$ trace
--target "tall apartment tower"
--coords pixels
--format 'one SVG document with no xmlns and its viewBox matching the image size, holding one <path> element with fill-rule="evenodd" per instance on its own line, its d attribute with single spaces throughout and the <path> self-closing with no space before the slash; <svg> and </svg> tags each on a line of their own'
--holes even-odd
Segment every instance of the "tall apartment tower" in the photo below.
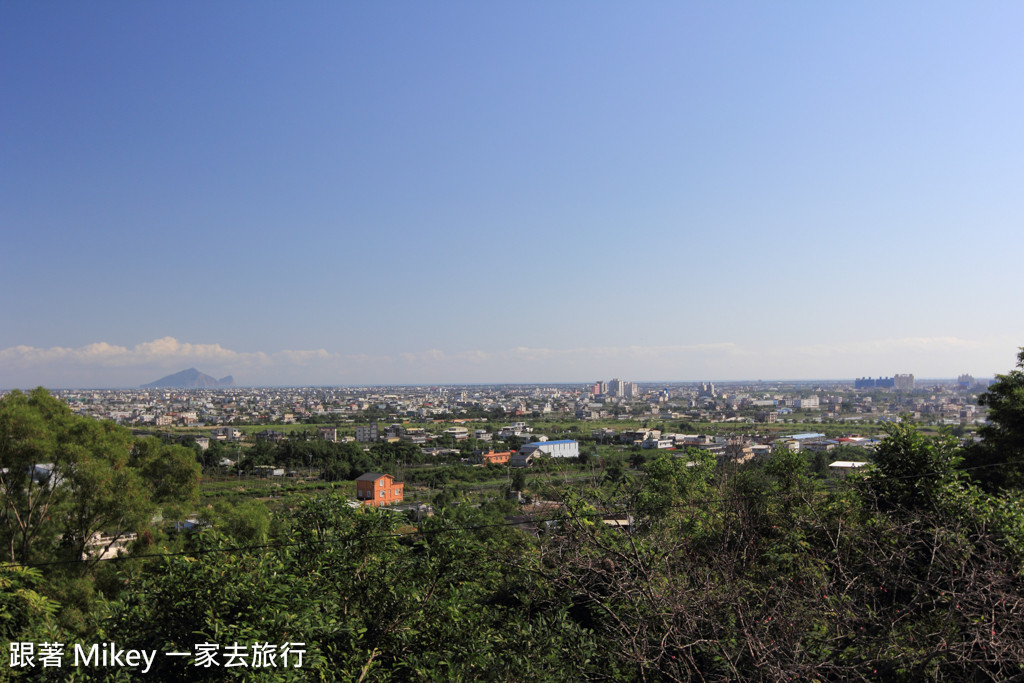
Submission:
<svg viewBox="0 0 1024 683">
<path fill-rule="evenodd" d="M 893 379 L 893 386 L 898 391 L 913 391 L 915 382 L 913 374 L 896 374 Z"/>
<path fill-rule="evenodd" d="M 620 397 L 624 396 L 625 390 L 624 382 L 623 382 L 617 378 L 613 378 L 608 384 L 608 390 L 611 396 Z"/>
</svg>

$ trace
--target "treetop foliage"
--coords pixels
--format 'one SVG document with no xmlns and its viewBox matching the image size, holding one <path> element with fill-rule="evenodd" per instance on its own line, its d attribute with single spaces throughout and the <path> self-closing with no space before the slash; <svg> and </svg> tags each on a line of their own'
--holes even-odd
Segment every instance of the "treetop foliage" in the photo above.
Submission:
<svg viewBox="0 0 1024 683">
<path fill-rule="evenodd" d="M 13 563 L 28 563 L 79 558 L 92 552 L 91 538 L 104 531 L 119 534 L 142 531 L 160 506 L 171 512 L 197 502 L 199 467 L 190 449 L 162 444 L 154 439 L 135 440 L 129 431 L 116 425 L 73 415 L 68 407 L 40 388 L 27 395 L 15 390 L 0 400 L 0 539 L 4 559 Z"/>
<path fill-rule="evenodd" d="M 1024 449 L 1024 431 L 1017 431 L 1024 386 L 1024 350 L 1015 371 L 1000 378 L 984 399 L 993 411 L 982 451 L 962 446 L 951 435 L 924 436 L 910 423 L 890 424 L 870 466 L 842 481 L 822 476 L 814 457 L 783 448 L 764 462 L 722 464 L 704 451 L 652 454 L 629 469 L 616 458 L 590 486 L 551 485 L 543 514 L 493 501 L 474 506 L 452 502 L 419 522 L 393 511 L 356 507 L 336 494 L 321 495 L 273 512 L 260 501 L 213 505 L 202 513 L 210 527 L 178 537 L 177 555 L 135 562 L 87 563 L 74 575 L 48 568 L 0 567 L 0 630 L 7 639 L 102 637 L 128 647 L 179 651 L 199 642 L 305 642 L 309 657 L 304 670 L 267 673 L 264 680 L 379 681 L 490 680 L 827 681 L 1024 680 L 1024 506 L 1009 472 Z M 79 420 L 43 393 L 13 394 L 0 403 L 0 454 L 10 475 L 4 481 L 4 549 L 14 561 L 67 557 L 65 547 L 95 528 L 146 527 L 156 506 L 187 510 L 195 471 L 179 449 L 132 437 L 118 427 Z M 288 446 L 288 458 L 320 460 L 346 476 L 367 457 L 400 459 L 413 454 L 391 447 L 368 454 L 358 447 L 326 447 L 311 441 Z M 222 669 L 198 669 L 186 660 L 163 657 L 152 674 L 157 680 L 230 678 Z M 49 476 L 33 479 L 28 465 L 53 464 Z M 983 452 L 991 466 L 966 469 Z M 132 680 L 133 673 L 122 670 L 112 680 Z M 451 472 L 437 467 L 437 485 Z"/>
<path fill-rule="evenodd" d="M 1020 348 L 1015 369 L 1004 375 L 997 375 L 996 381 L 978 398 L 979 404 L 988 408 L 987 423 L 978 430 L 984 441 L 967 449 L 964 455 L 964 467 L 973 468 L 970 475 L 990 492 L 1005 488 L 1019 490 L 1024 487 L 1024 348 Z"/>
</svg>

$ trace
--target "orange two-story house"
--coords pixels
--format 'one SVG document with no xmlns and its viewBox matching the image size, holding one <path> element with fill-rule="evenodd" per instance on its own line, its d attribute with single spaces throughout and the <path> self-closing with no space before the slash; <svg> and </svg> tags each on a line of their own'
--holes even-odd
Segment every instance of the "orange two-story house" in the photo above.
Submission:
<svg viewBox="0 0 1024 683">
<path fill-rule="evenodd" d="M 357 494 L 357 499 L 365 505 L 380 506 L 402 502 L 404 491 L 404 483 L 395 482 L 392 475 L 372 472 L 368 472 L 356 478 Z"/>
<path fill-rule="evenodd" d="M 487 453 L 482 453 L 476 456 L 476 462 L 483 464 L 492 464 L 499 465 L 508 463 L 513 453 L 512 451 L 498 452 L 491 451 Z"/>
</svg>

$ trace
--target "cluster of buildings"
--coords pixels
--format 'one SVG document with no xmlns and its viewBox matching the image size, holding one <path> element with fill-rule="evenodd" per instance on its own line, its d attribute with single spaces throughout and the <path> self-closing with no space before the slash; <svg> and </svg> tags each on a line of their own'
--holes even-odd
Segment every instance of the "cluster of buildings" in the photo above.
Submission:
<svg viewBox="0 0 1024 683">
<path fill-rule="evenodd" d="M 663 432 L 657 429 L 632 429 L 620 431 L 608 428 L 593 430 L 592 435 L 596 443 L 611 444 L 655 450 L 682 450 L 693 449 L 701 451 L 722 460 L 730 460 L 742 463 L 754 458 L 765 456 L 781 448 L 797 451 L 827 453 L 842 445 L 872 448 L 878 443 L 870 438 L 854 434 L 832 439 L 821 433 L 802 433 L 778 436 L 761 436 L 690 434 Z"/>
<path fill-rule="evenodd" d="M 590 393 L 594 396 L 604 396 L 618 398 L 638 398 L 642 395 L 638 384 L 634 382 L 621 380 L 617 378 L 613 378 L 608 382 L 598 381 L 592 385 Z"/>
<path fill-rule="evenodd" d="M 579 456 L 579 443 L 573 440 L 559 440 L 526 444 L 516 451 L 477 453 L 469 460 L 475 464 L 503 464 L 512 467 L 529 467 L 537 457 L 545 456 L 555 458 L 575 458 Z M 395 481 L 393 476 L 385 473 L 367 472 L 356 479 L 356 500 L 364 505 L 383 506 L 402 503 L 404 498 L 404 483 Z"/>
<path fill-rule="evenodd" d="M 573 458 L 580 456 L 580 443 L 570 439 L 550 440 L 527 424 L 528 419 L 548 416 L 584 420 L 632 420 L 634 424 L 676 423 L 679 431 L 639 428 L 619 430 L 603 427 L 591 431 L 595 442 L 657 450 L 700 450 L 712 456 L 740 462 L 765 456 L 778 448 L 826 453 L 845 445 L 873 447 L 872 439 L 852 433 L 836 439 L 814 432 L 771 437 L 715 436 L 688 432 L 687 422 L 872 422 L 895 420 L 906 413 L 923 422 L 958 425 L 983 422 L 985 415 L 976 398 L 986 385 L 965 374 L 949 381 L 917 381 L 911 373 L 887 377 L 828 382 L 637 383 L 616 378 L 587 385 L 504 385 L 482 386 L 156 389 L 120 390 L 54 390 L 76 413 L 140 428 L 182 426 L 204 431 L 198 442 L 246 440 L 240 425 L 267 425 L 249 438 L 276 442 L 287 437 L 273 425 L 311 423 L 320 439 L 332 442 L 353 441 L 367 445 L 387 441 L 412 443 L 425 451 L 466 453 L 466 445 L 454 452 L 450 446 L 473 438 L 476 442 L 469 464 L 529 467 L 540 457 Z M 392 505 L 404 501 L 404 484 L 383 473 L 369 472 L 357 479 L 357 499 L 366 505 Z M 860 466 L 857 462 L 836 461 L 831 467 L 844 472 Z"/>
<path fill-rule="evenodd" d="M 224 425 L 289 424 L 335 422 L 341 424 L 374 415 L 428 421 L 454 415 L 484 416 L 498 414 L 510 417 L 571 413 L 582 391 L 579 387 L 550 386 L 495 385 L 488 387 L 362 387 L 159 389 L 76 390 L 54 390 L 54 394 L 66 401 L 77 413 L 130 426 L 188 426 L 211 427 Z"/>
<path fill-rule="evenodd" d="M 894 389 L 895 391 L 906 392 L 914 391 L 915 385 L 915 380 L 913 374 L 898 374 L 892 377 L 872 379 L 874 378 L 859 378 L 855 380 L 855 389 Z"/>
<path fill-rule="evenodd" d="M 841 446 L 853 446 L 865 449 L 874 449 L 879 440 L 855 434 L 830 439 L 823 433 L 801 433 L 771 437 L 727 436 L 669 433 L 654 429 L 632 429 L 619 432 L 613 429 L 594 430 L 592 435 L 597 443 L 612 443 L 645 449 L 674 450 L 689 453 L 695 450 L 705 453 L 719 461 L 731 461 L 738 464 L 765 459 L 778 450 L 827 454 Z M 482 465 L 493 464 L 519 468 L 530 467 L 539 457 L 562 458 L 579 458 L 579 442 L 573 440 L 532 442 L 523 445 L 516 451 L 479 451 L 469 458 L 469 464 Z M 357 478 L 357 500 L 363 504 L 377 506 L 401 503 L 404 495 L 403 484 L 387 474 L 371 472 Z M 837 460 L 829 464 L 829 470 L 834 476 L 843 477 L 857 468 L 864 466 L 867 462 Z"/>
<path fill-rule="evenodd" d="M 241 425 L 352 424 L 345 432 L 362 443 L 388 437 L 426 443 L 430 436 L 407 427 L 402 434 L 372 433 L 376 426 L 365 422 L 433 422 L 437 420 L 500 421 L 514 428 L 507 434 L 453 427 L 450 435 L 456 439 L 519 436 L 514 427 L 524 419 L 552 416 L 591 420 L 652 418 L 703 421 L 776 422 L 794 418 L 793 412 L 803 412 L 802 420 L 876 420 L 890 414 L 909 411 L 941 421 L 970 421 L 980 419 L 976 396 L 986 385 L 965 374 L 953 380 L 916 380 L 912 374 L 898 374 L 891 377 L 825 382 L 640 383 L 616 379 L 586 385 L 502 385 L 480 386 L 252 388 L 100 390 L 58 390 L 53 393 L 70 404 L 77 413 L 140 428 L 180 426 L 211 429 Z"/>
</svg>

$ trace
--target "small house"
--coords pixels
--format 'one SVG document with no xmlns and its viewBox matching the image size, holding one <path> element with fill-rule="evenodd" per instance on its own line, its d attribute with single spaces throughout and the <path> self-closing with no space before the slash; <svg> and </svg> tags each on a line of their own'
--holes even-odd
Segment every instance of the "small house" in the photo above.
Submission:
<svg viewBox="0 0 1024 683">
<path fill-rule="evenodd" d="M 383 473 L 369 472 L 356 478 L 356 499 L 365 505 L 380 506 L 402 502 L 404 498 L 404 483 L 395 481 L 391 475 Z"/>
</svg>

